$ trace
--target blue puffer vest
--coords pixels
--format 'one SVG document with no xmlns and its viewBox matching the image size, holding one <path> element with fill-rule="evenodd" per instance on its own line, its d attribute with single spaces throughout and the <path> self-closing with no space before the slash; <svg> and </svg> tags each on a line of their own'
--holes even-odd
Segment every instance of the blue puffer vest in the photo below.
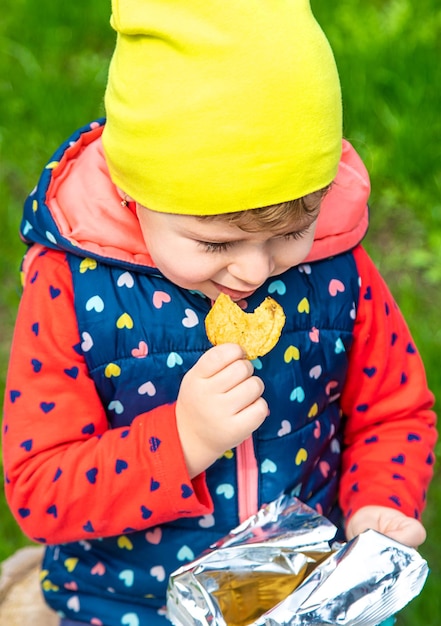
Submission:
<svg viewBox="0 0 441 626">
<path fill-rule="evenodd" d="M 359 277 L 352 253 L 348 252 L 332 258 L 293 268 L 279 277 L 268 280 L 248 301 L 248 310 L 253 310 L 270 293 L 285 309 L 287 321 L 280 340 L 270 353 L 254 362 L 256 372 L 264 381 L 270 415 L 253 436 L 254 450 L 259 470 L 258 489 L 258 505 L 273 500 L 283 492 L 293 493 L 312 506 L 318 505 L 328 517 L 338 520 L 337 493 L 339 474 L 342 417 L 338 400 L 346 375 L 359 294 Z M 87 268 L 88 260 L 68 253 L 73 279 L 76 314 L 86 362 L 108 416 L 110 428 L 129 425 L 134 417 L 153 408 L 176 400 L 181 379 L 186 372 L 210 346 L 204 328 L 204 320 L 211 302 L 200 294 L 179 289 L 152 268 L 126 268 L 99 262 Z M 214 503 L 214 516 L 178 520 L 155 529 L 99 540 L 85 541 L 47 548 L 44 566 L 55 589 L 43 589 L 48 603 L 71 619 L 88 622 L 97 614 L 106 626 L 165 624 L 164 607 L 168 575 L 238 524 L 238 501 L 237 454 L 233 449 L 207 470 L 207 481 Z M 67 588 L 69 563 L 75 563 L 76 588 L 82 590 L 80 610 L 75 588 Z M 133 348 L 148 345 L 148 354 L 142 359 L 132 357 Z M 105 564 L 106 573 L 90 571 L 97 562 Z M 161 533 L 161 543 L 153 541 L 154 533 Z"/>
</svg>

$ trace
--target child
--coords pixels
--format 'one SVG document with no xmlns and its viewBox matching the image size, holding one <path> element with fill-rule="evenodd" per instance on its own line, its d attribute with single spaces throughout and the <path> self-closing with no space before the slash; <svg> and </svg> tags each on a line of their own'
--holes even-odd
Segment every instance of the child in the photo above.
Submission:
<svg viewBox="0 0 441 626">
<path fill-rule="evenodd" d="M 369 526 L 416 547 L 426 538 L 420 518 L 432 473 L 435 421 L 422 363 L 396 304 L 360 243 L 367 229 L 368 176 L 358 156 L 342 138 L 339 82 L 332 53 L 305 0 L 250 3 L 199 2 L 165 3 L 114 0 L 112 23 L 118 34 L 106 95 L 107 120 L 88 124 L 56 151 L 26 203 L 21 233 L 30 247 L 23 264 L 24 287 L 12 348 L 5 403 L 4 456 L 8 502 L 22 529 L 32 539 L 47 545 L 41 581 L 47 603 L 61 615 L 61 624 L 160 625 L 166 623 L 164 607 L 168 575 L 282 492 L 292 493 L 343 527 L 349 539 Z M 221 291 L 252 311 L 269 293 L 283 306 L 287 320 L 280 341 L 268 355 L 249 363 L 235 343 L 211 347 L 204 331 L 204 317 Z"/>
</svg>

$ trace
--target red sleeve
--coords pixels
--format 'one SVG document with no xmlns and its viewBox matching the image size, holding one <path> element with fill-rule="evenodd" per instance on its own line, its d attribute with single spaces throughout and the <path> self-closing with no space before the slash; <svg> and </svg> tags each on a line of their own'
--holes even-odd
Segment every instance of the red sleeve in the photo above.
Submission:
<svg viewBox="0 0 441 626">
<path fill-rule="evenodd" d="M 345 432 L 340 493 L 340 503 L 346 518 L 364 505 L 378 505 L 396 508 L 409 516 L 419 518 L 424 508 L 427 489 L 433 474 L 434 446 L 436 441 L 435 418 L 432 408 L 434 399 L 427 386 L 424 368 L 407 326 L 384 281 L 364 250 L 359 246 L 355 251 L 355 258 L 361 278 L 361 291 L 347 381 L 341 399 L 342 410 L 347 420 Z"/>
<path fill-rule="evenodd" d="M 130 427 L 109 429 L 105 413 L 83 358 L 75 348 L 80 342 L 74 310 L 71 274 L 64 254 L 33 247 L 26 261 L 26 280 L 17 318 L 10 359 L 4 406 L 3 448 L 7 498 L 12 511 L 23 531 L 34 540 L 54 543 L 115 535 L 132 530 L 138 530 L 184 516 L 198 516 L 211 512 L 212 505 L 203 474 L 192 481 L 188 475 L 176 427 L 174 405 L 167 405 L 136 417 Z"/>
</svg>

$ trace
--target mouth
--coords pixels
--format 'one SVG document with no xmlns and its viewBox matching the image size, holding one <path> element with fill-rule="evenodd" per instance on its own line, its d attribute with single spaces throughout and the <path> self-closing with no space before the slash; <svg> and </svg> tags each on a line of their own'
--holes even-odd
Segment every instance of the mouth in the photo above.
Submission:
<svg viewBox="0 0 441 626">
<path fill-rule="evenodd" d="M 248 291 L 242 291 L 231 289 L 217 283 L 213 283 L 218 291 L 227 295 L 234 301 L 245 299 L 251 296 L 256 290 L 255 289 Z"/>
</svg>

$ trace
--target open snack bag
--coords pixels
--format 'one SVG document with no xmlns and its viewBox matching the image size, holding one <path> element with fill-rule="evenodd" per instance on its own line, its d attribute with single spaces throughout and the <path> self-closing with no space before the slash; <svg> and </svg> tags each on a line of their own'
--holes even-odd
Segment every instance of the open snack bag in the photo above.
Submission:
<svg viewBox="0 0 441 626">
<path fill-rule="evenodd" d="M 417 551 L 370 529 L 347 543 L 333 543 L 337 528 L 328 520 L 294 497 L 281 496 L 215 544 L 199 558 L 175 571 L 169 581 L 167 604 L 168 617 L 175 626 L 305 626 L 310 625 L 375 626 L 400 610 L 421 591 L 428 574 L 427 564 Z"/>
</svg>

